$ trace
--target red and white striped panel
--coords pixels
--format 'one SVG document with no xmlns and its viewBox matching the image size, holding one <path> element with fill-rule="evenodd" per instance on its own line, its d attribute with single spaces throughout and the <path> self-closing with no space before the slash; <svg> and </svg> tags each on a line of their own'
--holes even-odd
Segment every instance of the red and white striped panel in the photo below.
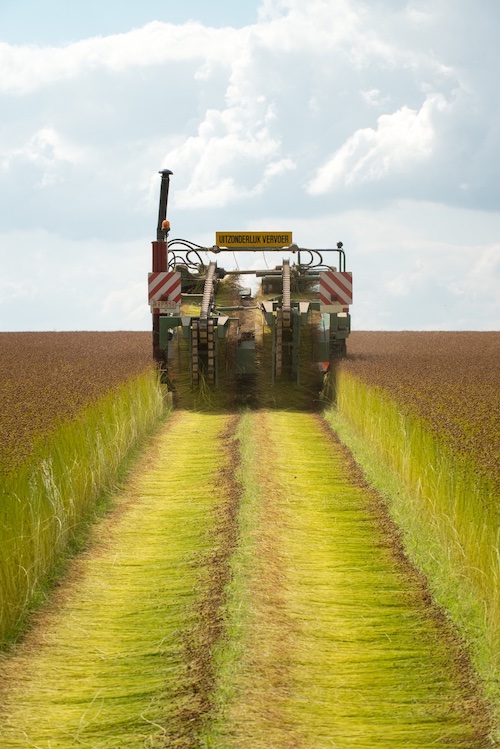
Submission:
<svg viewBox="0 0 500 749">
<path fill-rule="evenodd" d="M 319 291 L 320 303 L 324 305 L 331 305 L 335 303 L 339 303 L 343 305 L 348 305 L 352 304 L 352 272 L 328 271 L 320 271 L 320 284 Z"/>
<path fill-rule="evenodd" d="M 181 276 L 180 272 L 172 271 L 156 271 L 148 274 L 148 296 L 150 305 L 160 301 L 170 301 L 178 304 L 181 300 Z"/>
</svg>

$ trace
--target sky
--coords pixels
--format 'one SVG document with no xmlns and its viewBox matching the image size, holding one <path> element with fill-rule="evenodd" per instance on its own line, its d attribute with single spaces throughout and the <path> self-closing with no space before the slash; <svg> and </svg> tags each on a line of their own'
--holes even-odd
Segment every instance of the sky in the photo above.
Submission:
<svg viewBox="0 0 500 749">
<path fill-rule="evenodd" d="M 495 0 L 373 0 L 206 0 L 86 0 L 85 4 L 56 0 L 0 0 L 0 330 L 147 330 L 151 327 L 146 278 L 151 268 L 151 241 L 155 240 L 161 169 L 172 169 L 168 212 L 172 235 L 211 247 L 217 231 L 290 231 L 299 247 L 327 249 L 342 241 L 353 280 L 352 328 L 360 330 L 500 330 L 500 88 L 496 82 L 500 69 L 500 4 Z M 217 255 L 218 264 L 227 268 L 258 268 L 277 265 L 283 255 L 259 252 Z"/>
</svg>

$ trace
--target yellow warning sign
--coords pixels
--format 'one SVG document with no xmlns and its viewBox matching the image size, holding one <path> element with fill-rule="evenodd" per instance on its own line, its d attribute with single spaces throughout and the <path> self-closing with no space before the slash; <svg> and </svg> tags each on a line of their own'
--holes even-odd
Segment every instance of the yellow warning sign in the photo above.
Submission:
<svg viewBox="0 0 500 749">
<path fill-rule="evenodd" d="M 220 247 L 226 247 L 232 249 L 245 249 L 249 250 L 256 249 L 265 249 L 282 248 L 292 244 L 292 232 L 216 232 L 216 245 Z"/>
</svg>

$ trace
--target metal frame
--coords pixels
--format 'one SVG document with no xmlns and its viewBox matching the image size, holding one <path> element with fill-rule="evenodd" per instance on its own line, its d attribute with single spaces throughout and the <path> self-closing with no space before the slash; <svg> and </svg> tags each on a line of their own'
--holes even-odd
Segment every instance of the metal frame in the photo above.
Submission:
<svg viewBox="0 0 500 749">
<path fill-rule="evenodd" d="M 216 261 L 210 261 L 208 266 L 202 261 L 201 252 L 217 254 L 227 252 L 254 251 L 290 253 L 297 256 L 298 263 L 292 266 L 289 258 L 283 258 L 281 266 L 275 269 L 228 271 L 223 274 L 252 274 L 262 278 L 262 282 L 280 279 L 281 285 L 276 299 L 259 305 L 272 334 L 272 384 L 288 376 L 300 385 L 301 326 L 308 323 L 311 310 L 321 310 L 319 301 L 311 300 L 306 302 L 293 300 L 292 279 L 319 281 L 321 271 L 337 269 L 323 262 L 323 253 L 337 253 L 339 272 L 345 272 L 346 260 L 342 242 L 338 242 L 336 248 L 310 249 L 293 244 L 280 247 L 246 246 L 238 249 L 216 245 L 204 247 L 183 239 L 168 240 L 170 227 L 167 217 L 168 198 L 171 170 L 165 169 L 160 172 L 161 181 L 156 240 L 153 244 L 153 271 L 164 271 L 182 266 L 183 287 L 190 279 L 193 292 L 193 280 L 203 282 L 203 292 L 195 295 L 201 298 L 200 316 L 181 316 L 178 311 L 170 313 L 153 308 L 153 353 L 163 373 L 168 376 L 165 352 L 168 348 L 168 334 L 165 342 L 165 331 L 181 326 L 184 336 L 188 339 L 190 354 L 190 382 L 192 386 L 199 384 L 201 370 L 205 370 L 209 384 L 217 385 L 219 381 L 218 360 L 218 339 L 228 334 L 230 322 L 239 320 L 220 313 L 257 308 L 241 306 L 214 307 L 215 289 L 218 275 Z M 319 346 L 330 360 L 336 356 L 345 354 L 345 341 L 350 331 L 350 313 L 323 312 L 325 339 Z M 308 256 L 309 262 L 303 262 L 304 255 Z"/>
</svg>

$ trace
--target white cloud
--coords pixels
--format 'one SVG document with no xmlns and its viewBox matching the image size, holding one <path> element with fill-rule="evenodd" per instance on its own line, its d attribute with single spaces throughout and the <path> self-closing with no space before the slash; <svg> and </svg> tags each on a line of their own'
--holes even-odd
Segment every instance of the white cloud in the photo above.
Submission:
<svg viewBox="0 0 500 749">
<path fill-rule="evenodd" d="M 498 179 L 500 110 L 495 77 L 500 55 L 495 33 L 500 12 L 496 6 L 471 15 L 463 0 L 400 3 L 396 0 L 262 0 L 257 23 L 242 29 L 208 28 L 196 22 L 179 25 L 153 22 L 130 32 L 49 48 L 0 45 L 0 187 L 3 198 L 0 227 L 2 257 L 17 250 L 24 235 L 22 259 L 36 288 L 36 273 L 47 279 L 35 295 L 39 311 L 53 291 L 79 277 L 70 314 L 83 327 L 83 313 L 96 324 L 115 325 L 115 307 L 127 306 L 128 320 L 139 320 L 138 293 L 137 265 L 122 252 L 136 241 L 139 254 L 147 250 L 139 272 L 145 277 L 149 260 L 148 241 L 155 236 L 160 168 L 173 169 L 169 213 L 176 235 L 212 244 L 214 231 L 223 228 L 263 227 L 291 230 L 302 245 L 323 246 L 350 238 L 365 262 L 356 268 L 356 286 L 362 293 L 357 311 L 365 325 L 392 326 L 402 304 L 404 324 L 432 324 L 432 316 L 424 322 L 412 301 L 417 291 L 441 306 L 440 295 L 449 301 L 435 324 L 453 324 L 454 304 L 463 296 L 465 266 L 452 254 L 472 247 L 475 260 L 467 272 L 473 288 L 486 289 L 487 304 L 480 314 L 481 326 L 495 318 L 491 284 L 497 247 L 499 210 Z M 415 251 L 434 259 L 443 280 L 438 282 L 414 261 Z M 383 252 L 386 243 L 393 267 L 384 274 L 372 248 Z M 16 277 L 2 269 L 2 294 L 12 294 Z M 54 306 L 44 319 L 50 328 L 62 309 Z M 418 233 L 430 218 L 439 236 Z M 15 299 L 0 308 L 17 321 Z M 469 40 L 481 37 L 481 56 Z M 379 304 L 382 288 L 390 303 Z M 376 292 L 365 279 L 377 278 Z M 441 224 L 435 214 L 449 217 Z"/>
<path fill-rule="evenodd" d="M 361 91 L 361 96 L 364 101 L 369 105 L 373 107 L 379 108 L 385 108 L 389 104 L 390 98 L 388 95 L 384 96 L 381 91 L 377 88 L 373 88 L 365 91 Z"/>
<path fill-rule="evenodd" d="M 146 299 L 146 293 L 144 281 L 138 281 L 118 290 L 113 290 L 106 294 L 100 306 L 100 312 L 103 318 L 112 318 L 117 319 L 119 315 L 122 322 L 120 326 L 124 329 L 136 328 L 145 326 Z"/>
<path fill-rule="evenodd" d="M 271 162 L 266 166 L 264 174 L 264 178 L 271 178 L 278 175 L 285 174 L 286 172 L 295 170 L 297 166 L 293 160 L 289 158 L 284 158 L 274 162 Z"/>
<path fill-rule="evenodd" d="M 389 293 L 397 297 L 404 297 L 411 293 L 414 288 L 419 285 L 422 280 L 426 278 L 424 262 L 417 259 L 413 264 L 406 267 L 403 273 L 399 273 L 395 276 L 390 277 L 385 286 Z"/>
<path fill-rule="evenodd" d="M 268 109 L 263 101 L 255 101 L 242 112 L 238 106 L 228 108 L 222 112 L 209 110 L 198 129 L 198 135 L 189 138 L 165 157 L 165 163 L 170 164 L 173 171 L 189 175 L 187 186 L 178 191 L 174 199 L 175 205 L 180 208 L 221 207 L 260 192 L 264 181 L 290 168 L 291 159 L 273 160 L 280 152 L 280 142 L 271 135 L 267 122 L 273 119 L 272 109 Z"/>
<path fill-rule="evenodd" d="M 446 285 L 448 290 L 457 297 L 467 299 L 473 309 L 477 310 L 480 305 L 484 304 L 485 300 L 495 300 L 500 319 L 500 296 L 497 292 L 500 288 L 500 243 L 489 246 L 479 246 L 468 248 L 467 257 L 467 264 L 462 273 L 455 273 L 449 279 Z"/>
<path fill-rule="evenodd" d="M 225 29 L 209 29 L 198 23 L 192 22 L 176 26 L 155 21 L 141 28 L 125 33 L 104 37 L 96 37 L 59 47 L 12 46 L 0 41 L 0 92 L 22 95 L 32 92 L 38 88 L 50 86 L 62 81 L 73 80 L 90 71 L 101 69 L 122 73 L 128 70 L 163 64 L 173 60 L 178 62 L 195 61 L 203 67 L 208 59 L 223 61 L 228 64 L 235 55 L 246 34 L 245 30 Z"/>
<path fill-rule="evenodd" d="M 75 166 L 84 161 L 84 154 L 80 148 L 66 141 L 54 128 L 46 127 L 35 132 L 21 147 L 5 151 L 2 158 L 2 169 L 9 170 L 19 168 L 36 168 L 40 178 L 34 184 L 38 187 L 43 188 L 52 186 L 64 181 L 65 166 Z"/>
<path fill-rule="evenodd" d="M 29 282 L 21 283 L 6 279 L 0 286 L 0 305 L 15 301 L 16 305 L 21 300 L 29 299 L 30 293 Z"/>
<path fill-rule="evenodd" d="M 149 241 L 111 244 L 101 240 L 69 240 L 44 231 L 18 232 L 0 235 L 0 264 L 2 271 L 0 278 L 0 331 L 21 330 L 126 329 L 145 330 L 150 327 L 150 314 L 147 298 L 147 284 L 151 250 Z"/>
<path fill-rule="evenodd" d="M 430 159 L 435 145 L 436 137 L 433 125 L 433 112 L 445 109 L 446 105 L 445 98 L 438 94 L 427 97 L 419 112 L 404 107 L 391 115 L 383 115 L 378 118 L 376 129 L 366 128 L 359 130 L 350 137 L 324 166 L 320 167 L 308 188 L 310 193 L 314 195 L 325 193 L 332 188 L 368 181 L 378 181 L 394 173 L 402 172 L 414 164 Z"/>
</svg>

